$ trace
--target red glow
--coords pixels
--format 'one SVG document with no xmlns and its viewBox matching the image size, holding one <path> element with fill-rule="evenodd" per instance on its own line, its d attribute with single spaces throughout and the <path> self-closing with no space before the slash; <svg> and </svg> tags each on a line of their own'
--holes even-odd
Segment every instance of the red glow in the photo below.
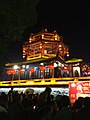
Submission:
<svg viewBox="0 0 90 120">
<path fill-rule="evenodd" d="M 42 65 L 41 67 L 40 65 L 40 70 L 43 71 L 47 68 L 46 67 Z"/>
<path fill-rule="evenodd" d="M 77 98 L 83 95 L 83 96 L 87 95 L 85 96 L 90 96 L 90 82 L 74 82 L 76 83 L 71 83 L 69 84 L 70 92 L 70 100 L 72 104 L 74 103 Z"/>
<path fill-rule="evenodd" d="M 70 85 L 70 101 L 72 105 L 75 101 L 76 99 L 77 88 L 76 90 L 76 83 L 72 83 L 68 84 Z"/>
<path fill-rule="evenodd" d="M 33 72 L 34 72 L 34 68 L 30 68 L 30 71 Z"/>
<path fill-rule="evenodd" d="M 54 70 L 54 65 L 50 64 L 52 65 L 48 65 L 48 68 L 52 70 L 53 68 Z"/>
<path fill-rule="evenodd" d="M 27 48 L 23 48 L 24 52 L 26 49 Z"/>
<path fill-rule="evenodd" d="M 64 69 L 67 70 L 67 67 L 65 65 Z"/>
<path fill-rule="evenodd" d="M 20 72 L 25 72 L 25 69 L 20 69 Z"/>
<path fill-rule="evenodd" d="M 7 70 L 6 73 L 9 74 L 15 74 L 17 72 L 14 70 Z"/>
</svg>

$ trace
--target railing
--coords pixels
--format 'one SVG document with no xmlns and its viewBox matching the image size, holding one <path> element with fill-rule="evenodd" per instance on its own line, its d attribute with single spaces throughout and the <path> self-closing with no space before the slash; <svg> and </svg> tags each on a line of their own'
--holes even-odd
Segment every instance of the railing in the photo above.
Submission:
<svg viewBox="0 0 90 120">
<path fill-rule="evenodd" d="M 71 82 L 77 82 L 81 81 L 79 82 L 84 81 L 90 81 L 90 77 L 67 77 L 65 78 L 54 78 L 40 79 L 35 79 L 21 80 L 15 80 L 11 81 L 11 80 L 4 81 L 0 81 L 0 87 L 4 87 L 17 86 L 39 86 L 52 85 L 50 86 L 59 85 L 67 85 Z"/>
</svg>

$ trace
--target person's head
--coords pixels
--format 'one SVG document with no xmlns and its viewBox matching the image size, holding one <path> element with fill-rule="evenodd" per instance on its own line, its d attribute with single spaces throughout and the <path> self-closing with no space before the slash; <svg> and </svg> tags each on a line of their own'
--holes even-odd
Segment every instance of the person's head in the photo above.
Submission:
<svg viewBox="0 0 90 120">
<path fill-rule="evenodd" d="M 70 104 L 70 101 L 69 96 L 63 95 L 61 99 L 61 102 L 62 106 L 67 106 L 67 108 Z"/>
<path fill-rule="evenodd" d="M 51 93 L 51 91 L 52 91 L 50 87 L 47 86 L 45 89 L 46 92 Z"/>
<path fill-rule="evenodd" d="M 84 100 L 84 107 L 89 107 L 90 109 L 90 97 L 85 97 Z"/>
</svg>

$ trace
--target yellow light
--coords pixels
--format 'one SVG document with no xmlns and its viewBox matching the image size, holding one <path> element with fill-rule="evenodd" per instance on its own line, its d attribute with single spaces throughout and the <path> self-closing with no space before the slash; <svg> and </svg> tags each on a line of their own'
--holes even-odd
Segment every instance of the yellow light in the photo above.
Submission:
<svg viewBox="0 0 90 120">
<path fill-rule="evenodd" d="M 31 42 L 31 40 L 33 39 L 29 38 L 29 42 Z"/>
<path fill-rule="evenodd" d="M 42 39 L 44 39 L 44 34 L 42 34 Z"/>
<path fill-rule="evenodd" d="M 67 53 L 67 57 L 69 57 L 69 53 Z"/>
<path fill-rule="evenodd" d="M 42 63 L 40 63 L 40 65 L 45 65 Z"/>
<path fill-rule="evenodd" d="M 55 40 L 57 40 L 57 35 L 55 35 Z"/>
<path fill-rule="evenodd" d="M 82 59 L 78 59 L 74 58 L 65 62 L 68 63 L 80 62 L 82 61 Z"/>
<path fill-rule="evenodd" d="M 34 81 L 30 80 L 32 81 L 27 81 L 26 84 L 29 85 L 27 84 L 34 85 Z"/>
<path fill-rule="evenodd" d="M 44 54 L 47 54 L 47 50 L 44 50 Z"/>
<path fill-rule="evenodd" d="M 42 44 L 40 44 L 40 50 L 42 48 Z"/>
<path fill-rule="evenodd" d="M 61 43 L 59 46 L 60 47 L 62 47 Z"/>
<path fill-rule="evenodd" d="M 23 57 L 24 58 L 25 58 L 24 54 Z"/>
</svg>

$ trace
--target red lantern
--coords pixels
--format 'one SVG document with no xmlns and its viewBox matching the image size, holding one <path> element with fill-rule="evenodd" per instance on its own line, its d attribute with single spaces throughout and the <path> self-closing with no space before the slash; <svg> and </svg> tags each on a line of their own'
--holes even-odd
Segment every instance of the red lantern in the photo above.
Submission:
<svg viewBox="0 0 90 120">
<path fill-rule="evenodd" d="M 42 65 L 41 67 L 40 65 L 40 70 L 43 71 L 47 68 L 46 67 Z"/>
<path fill-rule="evenodd" d="M 34 68 L 30 68 L 30 71 L 33 72 L 34 72 Z"/>
<path fill-rule="evenodd" d="M 9 74 L 15 74 L 17 72 L 14 70 L 7 70 L 6 73 Z"/>
<path fill-rule="evenodd" d="M 15 70 L 11 70 L 11 74 L 15 74 L 17 72 Z"/>
<path fill-rule="evenodd" d="M 11 74 L 10 70 L 7 70 L 6 72 L 8 75 Z"/>
<path fill-rule="evenodd" d="M 48 67 L 50 70 L 54 69 L 54 65 L 50 64 L 52 65 L 48 65 Z"/>
<path fill-rule="evenodd" d="M 25 72 L 25 69 L 20 69 L 20 72 Z"/>
</svg>

